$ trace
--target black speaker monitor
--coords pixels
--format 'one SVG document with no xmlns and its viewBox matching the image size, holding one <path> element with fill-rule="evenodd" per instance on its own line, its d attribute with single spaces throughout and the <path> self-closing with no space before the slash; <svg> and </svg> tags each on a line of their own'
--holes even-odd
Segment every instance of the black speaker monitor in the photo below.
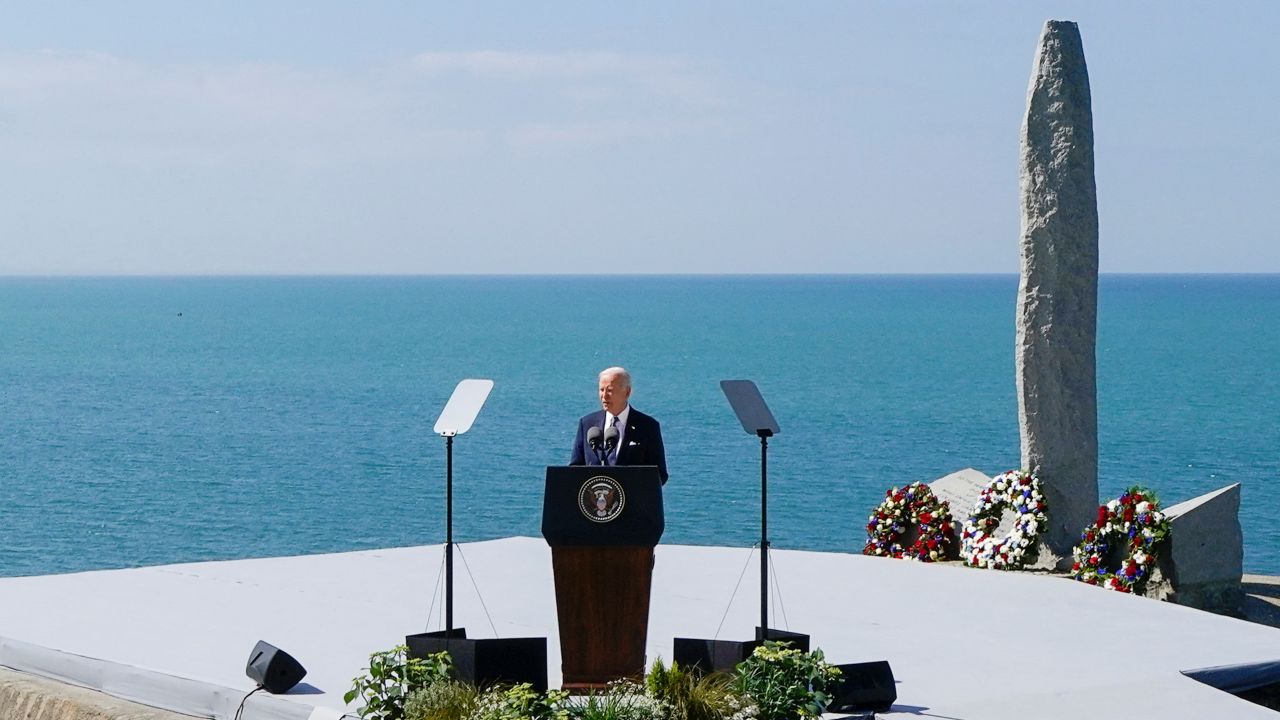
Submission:
<svg viewBox="0 0 1280 720">
<path fill-rule="evenodd" d="M 826 711 L 834 713 L 854 713 L 871 711 L 882 713 L 889 711 L 897 696 L 895 683 L 889 662 L 879 661 L 839 665 L 842 674 L 840 682 L 833 692 L 833 700 Z"/>
<path fill-rule="evenodd" d="M 247 676 L 269 692 L 275 694 L 285 693 L 296 685 L 306 674 L 305 668 L 292 656 L 264 641 L 258 641 L 250 655 L 246 667 Z"/>
</svg>

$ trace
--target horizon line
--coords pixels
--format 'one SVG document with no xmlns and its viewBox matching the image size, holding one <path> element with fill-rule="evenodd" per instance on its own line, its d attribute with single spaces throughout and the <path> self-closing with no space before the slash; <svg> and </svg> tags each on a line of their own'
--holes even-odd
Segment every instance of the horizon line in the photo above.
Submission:
<svg viewBox="0 0 1280 720">
<path fill-rule="evenodd" d="M 437 278 L 441 279 L 488 278 L 691 278 L 805 278 L 949 277 L 960 278 L 999 277 L 1021 277 L 1019 272 L 732 272 L 725 273 L 669 272 L 596 273 L 592 272 L 531 273 L 515 272 L 446 272 L 442 273 L 204 273 L 12 274 L 0 273 L 0 281 L 19 280 L 234 279 L 416 279 Z M 1280 271 L 1243 272 L 1239 271 L 1210 272 L 1196 271 L 1108 271 L 1099 273 L 1099 277 L 1280 277 Z"/>
</svg>

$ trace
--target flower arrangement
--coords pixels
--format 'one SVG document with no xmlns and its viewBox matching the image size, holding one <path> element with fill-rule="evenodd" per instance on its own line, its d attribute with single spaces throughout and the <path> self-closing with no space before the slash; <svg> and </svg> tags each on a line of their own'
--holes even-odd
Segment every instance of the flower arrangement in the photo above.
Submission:
<svg viewBox="0 0 1280 720">
<path fill-rule="evenodd" d="M 996 476 L 981 492 L 979 498 L 962 530 L 962 559 L 970 566 L 1004 570 L 1019 569 L 1035 559 L 1038 553 L 1039 534 L 1047 523 L 1047 505 L 1038 479 L 1034 474 L 1021 470 L 1013 470 Z M 1016 515 L 1012 530 L 1003 537 L 993 534 L 1004 512 L 1011 509 Z"/>
<path fill-rule="evenodd" d="M 468 714 L 464 715 L 465 720 L 568 720 L 571 714 L 567 708 L 568 692 L 561 690 L 551 690 L 545 693 L 537 693 L 528 682 L 507 687 L 499 686 L 490 687 L 478 693 L 475 703 Z"/>
<path fill-rule="evenodd" d="M 768 641 L 754 650 L 752 655 L 737 665 L 735 679 L 736 691 L 754 702 L 760 720 L 800 720 L 820 717 L 831 701 L 830 691 L 834 690 L 842 674 L 839 668 L 826 662 L 821 650 L 805 653 L 784 643 Z"/>
<path fill-rule="evenodd" d="M 628 679 L 614 681 L 583 698 L 571 699 L 565 690 L 535 691 L 530 684 L 476 686 L 453 678 L 453 665 L 448 653 L 438 653 L 423 659 L 409 658 L 404 645 L 372 655 L 369 668 L 353 681 L 352 691 L 345 696 L 346 702 L 363 701 L 355 712 L 363 720 L 813 720 L 826 709 L 841 670 L 826 662 L 820 649 L 808 653 L 768 640 L 729 674 L 704 674 L 656 661 L 642 684 Z"/>
<path fill-rule="evenodd" d="M 1135 485 L 1116 499 L 1098 507 L 1097 520 L 1083 531 L 1081 541 L 1073 550 L 1073 579 L 1121 592 L 1141 594 L 1155 564 L 1160 547 L 1169 535 L 1169 522 L 1160 510 L 1158 500 L 1152 491 Z M 1125 556 L 1113 571 L 1107 567 L 1107 561 L 1114 548 L 1125 548 Z"/>
<path fill-rule="evenodd" d="M 573 706 L 568 717 L 572 720 L 665 720 L 668 716 L 668 709 L 663 700 L 647 693 L 644 686 L 628 680 L 611 681 L 604 691 L 587 695 L 584 703 Z"/>
<path fill-rule="evenodd" d="M 948 503 L 939 500 L 927 484 L 916 482 L 901 488 L 895 487 L 887 491 L 885 499 L 871 514 L 867 527 L 868 536 L 863 550 L 863 554 L 885 556 L 930 562 L 945 558 L 947 546 L 954 542 L 953 521 Z M 907 531 L 912 524 L 918 529 L 918 537 L 909 547 L 903 547 Z"/>
</svg>

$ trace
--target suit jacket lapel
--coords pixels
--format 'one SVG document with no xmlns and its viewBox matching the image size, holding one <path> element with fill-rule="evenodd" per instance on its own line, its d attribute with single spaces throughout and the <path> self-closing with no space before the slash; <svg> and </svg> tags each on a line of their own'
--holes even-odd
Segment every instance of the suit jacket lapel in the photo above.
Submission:
<svg viewBox="0 0 1280 720">
<path fill-rule="evenodd" d="M 591 422 L 592 426 L 600 428 L 603 433 L 606 414 L 604 410 L 600 410 L 593 414 Z M 598 464 L 603 465 L 607 465 L 607 453 L 602 444 Z M 596 464 L 595 452 L 591 452 L 591 461 L 587 464 Z"/>
<path fill-rule="evenodd" d="M 637 438 L 636 426 L 635 422 L 636 410 L 632 407 L 626 426 L 621 445 L 618 450 L 615 463 L 617 465 L 626 465 L 630 459 L 631 452 L 630 451 L 631 445 Z"/>
</svg>

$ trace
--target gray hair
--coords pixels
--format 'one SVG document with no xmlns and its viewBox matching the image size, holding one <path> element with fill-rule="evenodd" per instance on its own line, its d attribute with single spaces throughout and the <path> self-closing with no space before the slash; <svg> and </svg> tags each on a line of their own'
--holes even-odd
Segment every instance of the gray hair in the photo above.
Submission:
<svg viewBox="0 0 1280 720">
<path fill-rule="evenodd" d="M 631 374 L 624 368 L 619 366 L 614 366 L 601 371 L 599 375 L 598 379 L 603 380 L 607 377 L 619 377 L 623 386 L 629 388 L 632 386 Z"/>
</svg>

